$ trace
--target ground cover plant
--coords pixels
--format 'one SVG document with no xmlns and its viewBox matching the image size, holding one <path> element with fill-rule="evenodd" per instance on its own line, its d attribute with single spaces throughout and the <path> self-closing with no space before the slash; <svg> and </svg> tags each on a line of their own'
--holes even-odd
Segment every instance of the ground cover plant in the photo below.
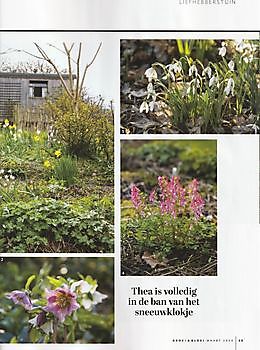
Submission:
<svg viewBox="0 0 260 350">
<path fill-rule="evenodd" d="M 121 119 L 122 133 L 260 133 L 260 76 L 259 40 L 243 40 L 239 41 L 229 40 L 122 40 L 121 45 Z"/>
<path fill-rule="evenodd" d="M 123 275 L 217 275 L 217 219 L 216 196 L 216 141 L 179 141 L 122 141 L 121 187 L 121 271 Z"/>
<path fill-rule="evenodd" d="M 0 343 L 113 343 L 114 304 L 113 297 L 113 258 L 1 258 L 0 293 L 1 306 L 0 325 L 1 330 Z"/>
<path fill-rule="evenodd" d="M 91 130 L 80 138 L 74 129 L 70 139 L 73 145 L 69 144 L 62 132 L 67 133 L 68 124 L 63 124 L 53 135 L 52 130 L 35 132 L 18 130 L 15 124 L 6 119 L 3 123 L 0 130 L 0 247 L 2 252 L 70 252 L 111 252 L 113 248 L 113 140 L 112 116 L 110 112 L 94 104 L 99 113 L 106 121 L 105 127 L 96 124 Z M 75 128 L 84 128 L 83 122 L 75 121 Z M 83 145 L 88 142 L 88 149 Z M 62 118 L 66 118 L 66 114 L 62 114 Z M 72 121 L 69 127 L 73 128 Z M 87 105 L 88 101 L 81 104 Z"/>
</svg>

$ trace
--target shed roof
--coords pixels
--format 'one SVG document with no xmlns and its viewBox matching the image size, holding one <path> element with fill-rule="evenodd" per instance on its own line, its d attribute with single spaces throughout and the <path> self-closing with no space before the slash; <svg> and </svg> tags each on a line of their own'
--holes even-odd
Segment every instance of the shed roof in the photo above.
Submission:
<svg viewBox="0 0 260 350">
<path fill-rule="evenodd" d="M 48 73 L 37 73 L 17 72 L 1 72 L 0 70 L 0 78 L 7 78 L 26 79 L 34 79 L 39 80 L 43 79 L 50 80 L 58 80 L 59 78 L 58 74 Z M 69 75 L 67 74 L 61 74 L 63 79 L 66 80 L 70 79 L 69 78 Z M 76 79 L 76 75 L 73 74 L 73 79 Z"/>
</svg>

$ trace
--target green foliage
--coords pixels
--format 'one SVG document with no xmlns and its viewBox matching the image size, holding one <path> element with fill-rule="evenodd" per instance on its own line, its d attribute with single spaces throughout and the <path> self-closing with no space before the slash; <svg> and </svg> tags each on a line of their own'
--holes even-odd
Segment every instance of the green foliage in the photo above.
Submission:
<svg viewBox="0 0 260 350">
<path fill-rule="evenodd" d="M 143 181 L 150 181 L 149 175 L 145 169 L 152 166 L 152 164 L 156 164 L 156 166 L 171 168 L 172 167 L 177 167 L 180 174 L 188 177 L 201 179 L 214 184 L 216 181 L 217 172 L 216 141 L 205 140 L 201 141 L 194 140 L 192 141 L 182 141 L 178 140 L 174 141 L 148 141 L 140 143 L 137 140 L 132 143 L 127 142 L 127 143 L 122 142 L 122 164 L 121 168 L 124 172 L 122 175 L 125 181 L 125 171 L 130 170 L 128 182 L 140 180 Z M 139 178 L 132 169 L 138 169 L 138 173 L 140 173 L 141 178 Z M 141 176 L 143 171 L 145 176 Z"/>
<path fill-rule="evenodd" d="M 207 221 L 205 218 L 195 221 L 191 218 L 187 217 L 181 217 L 173 218 L 172 215 L 164 215 L 153 213 L 151 216 L 141 217 L 141 216 L 126 220 L 122 220 L 121 228 L 122 242 L 122 246 L 126 246 L 130 240 L 131 244 L 136 246 L 136 249 L 141 252 L 146 250 L 161 256 L 162 257 L 169 257 L 176 251 L 184 249 L 192 251 L 193 250 L 198 250 L 203 254 L 210 254 L 210 251 L 216 247 L 214 247 L 216 235 L 216 226 L 214 222 Z"/>
<path fill-rule="evenodd" d="M 102 100 L 98 102 L 90 100 L 86 100 L 82 99 L 78 101 L 77 107 L 75 112 L 75 106 L 71 100 L 67 98 L 67 94 L 59 94 L 57 98 L 48 102 L 46 107 L 53 118 L 55 128 L 57 133 L 56 138 L 64 144 L 71 153 L 81 157 L 100 158 L 104 161 L 111 161 L 113 158 L 113 117 L 111 111 L 103 107 Z"/>
<path fill-rule="evenodd" d="M 111 224 L 112 218 L 112 205 L 95 200 L 90 205 L 83 200 L 75 200 L 73 204 L 69 204 L 60 200 L 48 199 L 38 199 L 33 201 L 10 203 L 0 206 L 0 229 L 1 251 L 18 252 L 61 251 L 65 249 L 68 251 L 95 252 L 111 252 L 113 249 L 113 225 Z"/>
<path fill-rule="evenodd" d="M 62 156 L 56 163 L 54 167 L 54 170 L 56 179 L 64 181 L 64 183 L 68 186 L 70 186 L 74 184 L 76 180 L 78 173 L 77 161 L 70 156 Z"/>
</svg>

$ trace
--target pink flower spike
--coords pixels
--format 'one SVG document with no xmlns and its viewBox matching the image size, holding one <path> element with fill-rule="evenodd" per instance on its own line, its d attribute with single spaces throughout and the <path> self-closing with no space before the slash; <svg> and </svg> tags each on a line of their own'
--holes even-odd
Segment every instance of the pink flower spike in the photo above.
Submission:
<svg viewBox="0 0 260 350">
<path fill-rule="evenodd" d="M 155 189 L 153 190 L 152 191 L 149 196 L 149 201 L 152 203 L 154 203 L 155 199 L 156 190 Z"/>
<path fill-rule="evenodd" d="M 66 316 L 70 316 L 73 311 L 77 310 L 80 306 L 77 302 L 76 299 L 76 294 L 70 291 L 71 290 L 67 287 L 63 287 L 65 288 L 58 288 L 54 290 L 48 290 L 46 291 L 47 301 L 48 302 L 47 306 L 43 308 L 44 310 L 45 311 L 53 313 L 59 320 L 60 322 L 64 322 Z"/>
<path fill-rule="evenodd" d="M 10 299 L 16 304 L 22 305 L 25 309 L 26 310 L 31 310 L 32 308 L 32 304 L 30 299 L 27 293 L 22 291 L 16 290 L 6 295 L 7 298 Z"/>
<path fill-rule="evenodd" d="M 139 209 L 142 203 L 141 197 L 140 195 L 140 191 L 136 185 L 135 187 L 134 183 L 131 187 L 131 200 L 135 208 L 135 209 Z"/>
</svg>

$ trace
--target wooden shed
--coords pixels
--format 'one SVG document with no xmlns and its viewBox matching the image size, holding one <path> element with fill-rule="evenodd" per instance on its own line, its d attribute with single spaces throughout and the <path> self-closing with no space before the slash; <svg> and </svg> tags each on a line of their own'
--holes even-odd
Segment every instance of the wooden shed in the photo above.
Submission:
<svg viewBox="0 0 260 350">
<path fill-rule="evenodd" d="M 61 83 L 57 74 L 37 73 L 27 73 L 5 72 L 0 72 L 0 122 L 6 118 L 10 120 L 14 119 L 14 111 L 16 106 L 20 106 L 26 109 L 32 109 L 40 105 L 48 95 L 53 94 L 57 89 L 61 87 Z M 69 75 L 63 73 L 62 77 L 66 83 L 69 79 Z"/>
</svg>

